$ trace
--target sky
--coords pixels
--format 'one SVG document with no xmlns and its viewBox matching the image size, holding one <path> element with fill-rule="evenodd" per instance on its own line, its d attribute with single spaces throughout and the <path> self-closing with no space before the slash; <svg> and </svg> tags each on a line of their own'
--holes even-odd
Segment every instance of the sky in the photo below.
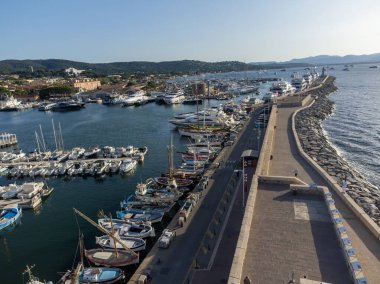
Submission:
<svg viewBox="0 0 380 284">
<path fill-rule="evenodd" d="M 370 54 L 380 52 L 380 0 L 374 0 L 216 0 L 0 0 L 0 60 L 9 59 L 42 59 L 55 58 L 89 62 L 143 61 L 199 60 L 211 62 L 231 60 L 246 62 L 281 61 L 319 55 Z"/>
</svg>

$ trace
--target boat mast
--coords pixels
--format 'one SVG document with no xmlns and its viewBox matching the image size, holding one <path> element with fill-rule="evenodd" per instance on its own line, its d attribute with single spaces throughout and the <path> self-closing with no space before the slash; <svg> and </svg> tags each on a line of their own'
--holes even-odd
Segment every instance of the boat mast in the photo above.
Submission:
<svg viewBox="0 0 380 284">
<path fill-rule="evenodd" d="M 40 129 L 42 142 L 43 151 L 47 152 L 45 151 L 47 151 L 45 142 L 42 130 L 41 124 L 39 125 Z"/>
<path fill-rule="evenodd" d="M 61 146 L 61 150 L 64 151 L 64 147 L 63 138 L 60 122 L 59 121 L 59 130 L 60 136 Z"/>
<path fill-rule="evenodd" d="M 35 134 L 38 148 L 38 153 L 41 154 L 39 141 L 37 132 L 35 130 Z"/>
<path fill-rule="evenodd" d="M 75 208 L 73 208 L 74 212 L 80 216 L 91 224 L 97 228 L 102 232 L 113 238 L 118 242 L 119 242 L 124 249 L 130 252 L 134 255 L 137 256 L 137 254 L 133 251 L 128 248 L 120 239 L 119 237 L 109 232 L 103 227 L 99 225 L 87 216 Z M 115 245 L 116 247 L 116 242 Z"/>
<path fill-rule="evenodd" d="M 56 134 L 53 120 L 52 118 L 52 124 L 54 136 L 56 148 L 56 151 L 58 151 L 58 148 Z"/>
</svg>

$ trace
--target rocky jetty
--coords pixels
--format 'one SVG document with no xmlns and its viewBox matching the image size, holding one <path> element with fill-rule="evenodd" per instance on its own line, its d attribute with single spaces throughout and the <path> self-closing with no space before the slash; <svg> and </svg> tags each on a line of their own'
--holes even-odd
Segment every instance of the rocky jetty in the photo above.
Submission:
<svg viewBox="0 0 380 284">
<path fill-rule="evenodd" d="M 335 149 L 327 140 L 323 133 L 321 122 L 329 116 L 333 111 L 335 106 L 333 102 L 329 100 L 328 95 L 336 90 L 334 83 L 335 77 L 329 77 L 321 88 L 311 91 L 310 95 L 315 96 L 316 100 L 312 106 L 299 112 L 296 117 L 296 130 L 303 149 L 306 153 L 332 177 L 336 179 L 338 183 L 342 185 L 343 178 L 346 178 L 347 184 L 347 192 L 356 203 L 380 226 L 380 192 L 378 188 L 368 182 L 365 177 L 349 165 L 344 159 L 340 157 Z"/>
</svg>

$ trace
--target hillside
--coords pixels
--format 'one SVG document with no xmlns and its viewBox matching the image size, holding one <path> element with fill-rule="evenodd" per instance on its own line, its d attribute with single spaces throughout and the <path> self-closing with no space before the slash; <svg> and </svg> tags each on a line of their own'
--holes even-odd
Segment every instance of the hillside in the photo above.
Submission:
<svg viewBox="0 0 380 284">
<path fill-rule="evenodd" d="M 357 63 L 371 63 L 380 62 L 380 53 L 374 53 L 376 54 L 362 55 L 354 55 L 338 56 L 322 55 L 316 56 L 297 59 L 293 59 L 283 63 L 305 63 L 317 65 L 322 64 L 334 64 Z"/>
<path fill-rule="evenodd" d="M 258 64 L 248 64 L 236 61 L 230 61 L 216 62 L 214 63 L 190 60 L 158 62 L 146 62 L 142 61 L 128 62 L 100 63 L 88 63 L 65 60 L 57 59 L 48 59 L 44 60 L 6 60 L 0 61 L 0 73 L 4 74 L 17 73 L 30 73 L 30 66 L 32 66 L 35 71 L 48 72 L 61 71 L 67 68 L 72 67 L 85 70 L 95 74 L 117 74 L 124 73 L 128 74 L 135 73 L 145 73 L 149 74 L 156 73 L 184 73 L 189 74 L 209 72 L 223 72 L 238 71 L 257 70 L 262 69 L 287 67 L 289 64 L 283 64 L 273 63 L 269 65 L 271 66 Z M 298 66 L 299 64 L 293 64 Z M 306 64 L 300 64 L 304 66 Z"/>
</svg>

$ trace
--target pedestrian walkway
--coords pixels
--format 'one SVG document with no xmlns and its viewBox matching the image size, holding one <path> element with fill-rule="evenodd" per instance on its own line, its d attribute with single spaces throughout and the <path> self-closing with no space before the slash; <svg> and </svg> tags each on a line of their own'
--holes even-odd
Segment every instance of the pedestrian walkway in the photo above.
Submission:
<svg viewBox="0 0 380 284">
<path fill-rule="evenodd" d="M 296 220 L 293 203 L 286 194 L 285 188 L 278 186 L 270 186 L 259 184 L 258 192 L 249 241 L 250 245 L 246 254 L 243 271 L 243 278 L 247 275 L 251 278 L 258 277 L 257 273 L 267 276 L 278 275 L 273 279 L 264 277 L 259 281 L 253 281 L 253 283 L 289 283 L 282 281 L 289 280 L 292 272 L 291 265 L 284 264 L 287 259 L 288 263 L 296 259 L 298 260 L 293 269 L 297 270 L 297 277 L 302 276 L 303 271 L 315 280 L 337 283 L 348 283 L 344 276 L 338 277 L 343 270 L 342 265 L 344 261 L 341 257 L 343 253 L 336 251 L 336 257 L 330 257 L 335 247 L 340 250 L 339 245 L 328 225 L 322 225 L 326 234 L 320 234 L 315 228 L 315 222 L 322 223 L 317 221 L 304 221 Z M 298 107 L 278 108 L 277 121 L 272 156 L 269 166 L 269 175 L 276 176 L 294 176 L 295 169 L 297 169 L 299 178 L 308 184 L 313 183 L 329 187 L 322 178 L 298 153 L 291 126 L 291 116 Z M 362 264 L 364 274 L 370 283 L 379 283 L 380 275 L 380 247 L 379 243 L 360 221 L 334 193 L 334 191 L 330 189 L 334 197 L 336 206 L 344 218 L 344 224 L 357 252 L 357 256 Z M 327 242 L 331 245 L 326 253 L 323 249 Z M 304 266 L 298 259 L 303 260 L 308 265 Z M 280 236 L 284 237 L 288 242 L 284 243 Z M 336 273 L 329 268 L 336 268 Z M 295 237 L 293 242 L 291 236 Z M 261 264 L 266 262 L 267 266 Z M 341 259 L 337 263 L 336 259 Z"/>
</svg>

